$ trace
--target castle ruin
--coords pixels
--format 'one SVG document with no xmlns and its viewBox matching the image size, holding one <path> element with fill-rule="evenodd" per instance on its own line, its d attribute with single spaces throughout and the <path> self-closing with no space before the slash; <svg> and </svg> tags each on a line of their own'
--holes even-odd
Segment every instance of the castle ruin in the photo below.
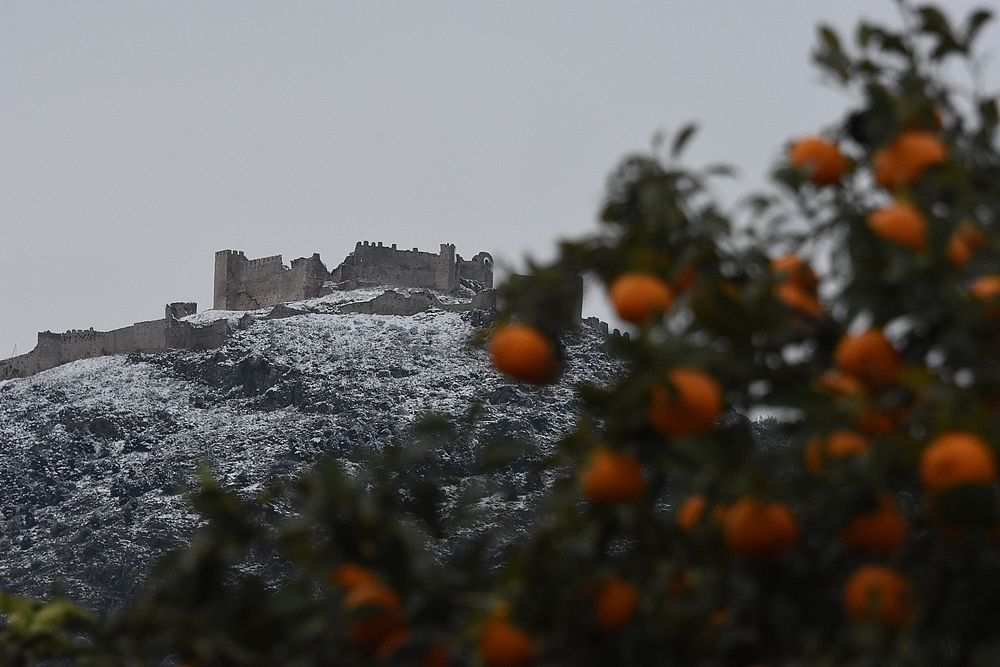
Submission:
<svg viewBox="0 0 1000 667">
<path fill-rule="evenodd" d="M 456 254 L 454 245 L 442 243 L 438 254 L 414 250 L 397 250 L 395 243 L 390 247 L 364 241 L 359 243 L 336 269 L 328 272 L 319 255 L 293 260 L 290 267 L 284 266 L 280 255 L 248 260 L 242 251 L 226 250 L 218 251 L 215 256 L 214 308 L 222 310 L 249 310 L 322 296 L 335 289 L 352 289 L 371 286 L 397 286 L 452 291 L 464 286 L 478 292 L 493 288 L 493 259 L 489 253 L 481 252 L 468 261 Z"/>
<path fill-rule="evenodd" d="M 492 308 L 493 260 L 489 253 L 481 252 L 468 261 L 456 254 L 454 245 L 442 244 L 438 254 L 366 243 L 357 243 L 355 250 L 333 271 L 328 271 L 318 255 L 294 260 L 286 268 L 280 255 L 248 260 L 242 251 L 222 250 L 215 254 L 214 310 L 254 310 L 317 297 L 339 290 L 391 285 L 451 292 L 464 287 L 477 295 L 468 305 L 446 305 L 431 294 L 404 296 L 391 291 L 365 304 L 348 305 L 346 312 L 366 312 L 386 314 L 409 314 L 432 307 L 459 310 Z M 113 331 L 71 330 L 64 333 L 39 332 L 37 346 L 30 352 L 0 361 L 0 380 L 26 377 L 71 361 L 114 354 L 155 353 L 175 349 L 211 349 L 223 345 L 233 331 L 228 319 L 220 319 L 206 325 L 196 326 L 182 319 L 197 312 L 197 303 L 177 302 L 166 305 L 163 319 L 140 322 Z M 273 310 L 267 317 L 301 314 L 297 310 L 285 308 L 280 315 Z"/>
</svg>

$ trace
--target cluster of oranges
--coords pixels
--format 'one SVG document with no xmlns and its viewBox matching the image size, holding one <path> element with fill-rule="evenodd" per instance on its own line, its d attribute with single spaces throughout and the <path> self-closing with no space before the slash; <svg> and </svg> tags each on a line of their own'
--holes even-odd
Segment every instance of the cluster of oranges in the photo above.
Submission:
<svg viewBox="0 0 1000 667">
<path fill-rule="evenodd" d="M 919 208 L 908 202 L 906 192 L 921 180 L 928 168 L 946 162 L 949 152 L 935 131 L 908 128 L 903 130 L 890 142 L 876 151 L 871 160 L 876 183 L 896 195 L 896 200 L 886 206 L 872 212 L 867 219 L 868 226 L 877 236 L 920 253 L 927 249 L 927 219 Z M 818 137 L 806 137 L 792 144 L 788 156 L 789 165 L 805 170 L 809 180 L 818 186 L 832 185 L 840 182 L 848 171 L 849 162 L 835 143 Z M 976 240 L 967 233 L 956 236 L 948 254 L 956 264 L 964 264 L 975 249 Z"/>
<path fill-rule="evenodd" d="M 890 438 L 905 436 L 909 407 L 897 396 L 913 396 L 899 389 L 906 369 L 904 358 L 879 327 L 842 334 L 832 351 L 832 366 L 816 378 L 812 387 L 830 398 L 846 421 L 815 428 L 803 451 L 802 464 L 812 480 L 834 480 L 848 461 L 863 462 Z M 916 587 L 903 572 L 887 564 L 911 538 L 911 524 L 895 492 L 875 487 L 869 507 L 845 519 L 830 536 L 849 557 L 865 562 L 840 580 L 843 611 L 852 620 L 896 632 L 915 616 L 919 603 Z M 794 507 L 767 492 L 742 494 L 722 504 L 698 493 L 690 496 L 677 508 L 675 519 L 681 535 L 707 534 L 695 529 L 705 525 L 732 556 L 757 565 L 776 563 L 798 548 L 804 531 Z M 941 139 L 939 121 L 935 131 L 907 126 L 870 156 L 874 182 L 892 194 L 894 201 L 867 214 L 866 227 L 877 237 L 922 254 L 929 245 L 928 217 L 914 202 L 913 192 L 931 168 L 946 164 L 950 153 Z M 677 365 L 654 377 L 642 407 L 647 427 L 665 441 L 700 436 L 713 429 L 727 402 L 721 384 L 709 371 L 692 365 Z M 940 429 L 921 450 L 916 468 L 929 510 L 950 490 L 963 486 L 993 486 L 999 473 L 992 447 L 977 433 Z M 580 494 L 593 507 L 640 504 L 649 493 L 643 449 L 633 443 L 603 443 L 590 451 L 579 472 Z M 608 296 L 619 318 L 639 326 L 641 336 L 661 325 L 688 284 L 666 281 L 659 266 L 655 272 L 627 271 L 609 281 Z M 554 343 L 544 334 L 527 324 L 515 323 L 497 328 L 490 341 L 490 354 L 496 369 L 537 385 L 554 380 L 560 364 Z M 794 253 L 770 261 L 774 297 L 805 323 L 821 323 L 824 309 L 819 297 L 820 280 L 813 268 Z M 833 141 L 808 136 L 791 145 L 787 161 L 818 189 L 838 185 L 856 165 Z M 625 626 L 638 612 L 639 589 L 615 573 L 607 578 L 591 600 L 595 625 L 604 632 L 613 632 Z M 982 227 L 965 220 L 951 234 L 945 254 L 954 269 L 962 269 L 988 241 Z M 1000 298 L 1000 274 L 981 276 L 970 285 L 969 295 L 987 303 Z M 689 569 L 671 579 L 668 590 L 680 590 L 689 584 Z M 531 643 L 523 638 L 518 656 L 528 661 Z M 494 666 L 521 663 L 485 661 Z M 1000 305 L 986 310 L 1000 316 Z"/>
</svg>

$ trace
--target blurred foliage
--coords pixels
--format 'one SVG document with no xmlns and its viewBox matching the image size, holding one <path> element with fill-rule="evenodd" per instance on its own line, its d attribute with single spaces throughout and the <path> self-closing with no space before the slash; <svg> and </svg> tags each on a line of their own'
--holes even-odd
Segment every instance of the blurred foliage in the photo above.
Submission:
<svg viewBox="0 0 1000 667">
<path fill-rule="evenodd" d="M 555 340 L 574 326 L 567 304 L 579 297 L 581 275 L 607 284 L 626 270 L 652 273 L 672 285 L 676 298 L 670 311 L 607 343 L 629 366 L 613 387 L 581 387 L 578 426 L 534 472 L 554 479 L 531 531 L 498 546 L 488 530 L 475 531 L 477 507 L 506 497 L 486 484 L 455 484 L 439 453 L 467 445 L 467 426 L 431 419 L 348 476 L 334 460 L 322 461 L 292 487 L 271 490 L 255 502 L 240 501 L 206 477 L 191 498 L 208 523 L 188 547 L 168 555 L 135 602 L 102 618 L 91 618 L 60 598 L 46 603 L 3 595 L 0 651 L 4 664 L 25 665 L 42 658 L 65 658 L 82 665 L 258 665 L 445 664 L 499 665 L 476 649 L 479 632 L 489 619 L 506 618 L 531 636 L 534 663 L 557 665 L 814 665 L 985 666 L 1000 663 L 1000 505 L 995 484 L 969 484 L 931 495 L 921 485 L 918 468 L 923 448 L 943 432 L 975 432 L 996 456 L 1000 440 L 1000 308 L 993 297 L 973 298 L 970 289 L 979 277 L 1000 272 L 1000 164 L 997 99 L 977 88 L 976 38 L 991 15 L 983 9 L 955 25 L 940 9 L 900 2 L 901 30 L 861 22 L 850 45 L 831 28 L 821 27 L 813 61 L 832 82 L 851 91 L 859 105 L 820 133 L 848 157 L 849 169 L 835 186 L 814 186 L 806 169 L 775 165 L 775 191 L 747 197 L 738 215 L 724 212 L 710 195 L 709 180 L 729 173 L 724 166 L 692 171 L 678 162 L 695 125 L 656 140 L 651 154 L 626 157 L 609 178 L 596 234 L 560 244 L 557 259 L 500 288 L 503 321 L 531 323 Z M 647 411 L 651 389 L 678 365 L 707 370 L 722 386 L 728 410 L 710 432 L 668 439 L 650 427 Z M 789 506 L 800 526 L 792 551 L 767 561 L 739 557 L 729 543 L 727 507 L 746 494 Z M 347 562 L 368 568 L 402 600 L 406 632 L 373 652 L 352 639 L 351 627 L 379 610 L 344 607 L 345 590 L 331 583 L 330 574 Z M 845 611 L 844 583 L 860 565 L 887 564 L 911 581 L 916 613 L 898 628 L 851 620 Z M 887 386 L 846 389 L 831 380 L 839 340 L 869 326 L 883 330 L 901 358 L 902 372 Z M 647 488 L 638 502 L 602 505 L 582 499 L 579 479 L 597 446 L 619 449 L 642 463 Z M 947 149 L 947 158 L 892 192 L 876 185 L 873 172 L 876 153 L 911 129 L 934 134 Z M 887 553 L 854 553 L 837 538 L 851 521 L 875 510 L 888 492 L 909 526 L 904 542 Z M 927 217 L 928 250 L 918 252 L 876 235 L 866 223 L 869 213 L 895 199 L 912 203 Z M 776 295 L 786 276 L 771 269 L 771 260 L 792 251 L 819 271 L 822 313 L 806 313 Z M 599 631 L 594 622 L 595 595 L 610 577 L 622 578 L 638 590 L 637 610 L 620 631 Z M 865 431 L 871 448 L 860 455 L 831 457 L 820 470 L 805 469 L 802 452 L 812 437 L 843 429 Z M 483 472 L 523 457 L 523 443 L 501 442 L 479 456 Z M 689 529 L 677 525 L 675 508 L 693 493 L 705 497 L 706 509 Z M 956 233 L 972 228 L 980 236 L 959 263 L 948 253 Z M 942 78 L 945 64 L 968 64 L 973 86 L 966 88 Z M 774 414 L 766 429 L 746 416 Z M 458 534 L 455 548 L 435 548 Z"/>
</svg>

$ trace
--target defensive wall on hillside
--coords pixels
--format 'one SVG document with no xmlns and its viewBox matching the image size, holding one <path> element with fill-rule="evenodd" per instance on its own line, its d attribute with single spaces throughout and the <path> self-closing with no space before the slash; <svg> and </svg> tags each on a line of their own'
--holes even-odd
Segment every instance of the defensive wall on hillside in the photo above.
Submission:
<svg viewBox="0 0 1000 667">
<path fill-rule="evenodd" d="M 39 332 L 37 346 L 28 353 L 0 361 L 0 380 L 29 376 L 71 361 L 113 354 L 162 352 L 171 349 L 210 349 L 222 345 L 230 335 L 226 319 L 199 328 L 178 319 L 197 312 L 197 304 L 192 302 L 179 302 L 166 305 L 164 319 L 134 323 L 129 326 L 105 332 L 92 329 L 68 331 L 64 333 Z"/>
</svg>

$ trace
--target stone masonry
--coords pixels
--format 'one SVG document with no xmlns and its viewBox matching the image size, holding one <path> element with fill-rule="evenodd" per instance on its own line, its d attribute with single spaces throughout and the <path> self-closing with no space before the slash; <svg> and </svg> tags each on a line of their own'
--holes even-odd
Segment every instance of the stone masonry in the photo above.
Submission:
<svg viewBox="0 0 1000 667">
<path fill-rule="evenodd" d="M 390 246 L 365 242 L 357 242 L 355 250 L 336 268 L 328 272 L 319 255 L 293 260 L 290 267 L 284 266 L 280 255 L 248 260 L 242 251 L 227 250 L 217 251 L 215 258 L 214 309 L 248 310 L 321 296 L 327 283 L 340 289 L 351 289 L 366 286 L 400 286 L 452 291 L 465 286 L 477 292 L 493 288 L 493 259 L 489 253 L 481 252 L 468 261 L 456 254 L 454 245 L 442 243 L 438 254 L 414 250 L 398 250 L 395 244 Z"/>
</svg>

